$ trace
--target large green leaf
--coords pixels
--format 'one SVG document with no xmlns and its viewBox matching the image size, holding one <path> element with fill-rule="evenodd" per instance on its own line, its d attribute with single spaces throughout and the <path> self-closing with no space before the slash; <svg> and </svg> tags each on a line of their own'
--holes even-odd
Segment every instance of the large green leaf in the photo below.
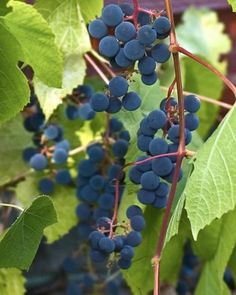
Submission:
<svg viewBox="0 0 236 295">
<path fill-rule="evenodd" d="M 197 158 L 194 164 L 194 169 L 192 174 L 188 181 L 186 189 L 184 193 L 186 196 L 186 205 L 185 205 L 191 225 L 193 236 L 196 239 L 200 229 L 211 223 L 216 218 L 220 218 L 225 213 L 235 207 L 236 201 L 236 197 L 235 193 L 236 189 L 236 172 L 235 168 L 236 162 L 236 155 L 235 151 L 236 135 L 235 131 L 236 127 L 236 106 L 234 106 L 211 137 L 197 153 Z"/>
<path fill-rule="evenodd" d="M 9 229 L 2 238 L 0 242 L 0 268 L 8 268 L 15 267 L 21 269 L 28 269 L 35 255 L 42 237 L 44 228 L 56 222 L 57 221 L 55 209 L 54 208 L 52 202 L 49 197 L 41 196 L 34 200 L 30 206 L 25 210 L 21 214 L 15 222 Z"/>
<path fill-rule="evenodd" d="M 101 11 L 104 4 L 103 5 L 103 0 L 89 0 L 91 1 L 83 0 L 79 0 L 79 4 L 81 9 L 82 14 L 86 23 L 88 23 L 92 20 L 101 15 Z"/>
<path fill-rule="evenodd" d="M 0 3 L 0 16 L 2 16 L 8 13 L 12 10 L 9 6 L 8 8 L 7 5 L 9 0 L 2 0 Z"/>
<path fill-rule="evenodd" d="M 27 81 L 23 74 L 17 66 L 18 61 L 23 59 L 23 53 L 20 46 L 18 42 L 15 38 L 9 31 L 1 21 L 0 23 L 0 69 L 1 67 L 0 76 L 0 124 L 6 121 L 15 116 L 18 112 L 22 110 L 29 100 L 29 90 Z"/>
<path fill-rule="evenodd" d="M 4 21 L 10 31 L 15 37 L 21 45 L 24 52 L 24 62 L 30 64 L 33 68 L 35 75 L 48 85 L 52 87 L 61 87 L 62 81 L 62 74 L 63 64 L 62 57 L 55 43 L 55 37 L 44 18 L 30 5 L 16 1 L 10 1 L 13 11 L 4 17 Z"/>
<path fill-rule="evenodd" d="M 25 294 L 25 290 L 24 286 L 25 282 L 25 279 L 20 270 L 11 268 L 7 269 L 2 269 L 4 268 L 0 269 L 0 286 L 1 294 L 4 295 L 21 295 Z"/>
<path fill-rule="evenodd" d="M 24 162 L 22 158 L 22 150 L 31 144 L 31 135 L 24 129 L 23 125 L 23 121 L 21 115 L 18 116 L 3 125 L 0 129 L 0 136 L 1 140 L 0 149 L 1 158 L 0 165 L 0 186 L 8 182 L 16 177 L 24 174 L 30 170 L 29 165 Z"/>
<path fill-rule="evenodd" d="M 236 0 L 228 0 L 228 2 L 232 7 L 233 12 L 236 12 Z"/>
</svg>

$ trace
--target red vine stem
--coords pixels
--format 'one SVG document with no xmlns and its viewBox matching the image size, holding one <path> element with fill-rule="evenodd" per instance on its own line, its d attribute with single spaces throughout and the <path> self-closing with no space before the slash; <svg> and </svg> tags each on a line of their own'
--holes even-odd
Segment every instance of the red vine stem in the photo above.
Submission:
<svg viewBox="0 0 236 295">
<path fill-rule="evenodd" d="M 99 67 L 90 56 L 86 53 L 84 55 L 85 60 L 90 64 L 101 78 L 106 84 L 109 84 L 109 80 Z"/>
<path fill-rule="evenodd" d="M 175 45 L 171 47 L 171 50 L 180 52 L 181 53 L 189 57 L 205 67 L 221 79 L 228 87 L 233 93 L 236 99 L 236 88 L 234 84 L 228 79 L 219 71 L 213 66 L 209 64 L 208 63 L 197 56 L 196 56 L 180 46 L 176 45 L 175 47 Z"/>
<path fill-rule="evenodd" d="M 136 28 L 138 27 L 138 16 L 140 9 L 140 8 L 138 0 L 133 0 L 134 11 L 133 16 L 133 21 Z"/>
</svg>

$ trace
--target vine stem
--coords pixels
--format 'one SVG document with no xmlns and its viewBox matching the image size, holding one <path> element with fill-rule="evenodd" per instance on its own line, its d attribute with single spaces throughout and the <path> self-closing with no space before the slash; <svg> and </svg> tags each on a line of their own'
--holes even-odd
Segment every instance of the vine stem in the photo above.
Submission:
<svg viewBox="0 0 236 295">
<path fill-rule="evenodd" d="M 221 79 L 224 83 L 233 93 L 236 99 L 236 88 L 234 84 L 225 76 L 218 70 L 213 66 L 190 52 L 182 47 L 178 45 L 175 45 L 170 47 L 171 51 L 174 52 L 176 51 L 181 53 L 189 57 L 205 67 Z"/>
<path fill-rule="evenodd" d="M 160 286 L 159 282 L 160 274 L 160 261 L 163 249 L 167 231 L 170 217 L 171 215 L 171 210 L 176 191 L 179 175 L 183 158 L 186 154 L 185 145 L 185 131 L 184 108 L 183 91 L 181 71 L 179 56 L 179 52 L 175 50 L 172 54 L 174 65 L 176 82 L 178 98 L 179 110 L 180 139 L 177 157 L 177 160 L 172 183 L 168 199 L 167 206 L 165 211 L 159 236 L 156 249 L 156 253 L 153 258 L 154 266 L 154 286 L 153 295 L 160 295 Z M 175 28 L 174 18 L 171 0 L 165 0 L 165 3 L 167 15 L 171 23 L 170 43 L 173 45 L 178 46 L 176 37 Z"/>
<path fill-rule="evenodd" d="M 90 64 L 101 78 L 106 84 L 109 84 L 109 80 L 108 79 L 101 69 L 100 68 L 90 56 L 86 53 L 84 55 L 85 60 Z"/>
<path fill-rule="evenodd" d="M 138 0 L 133 0 L 133 4 L 134 8 L 133 17 L 134 24 L 137 29 L 138 26 L 138 16 L 140 9 L 139 3 Z"/>
<path fill-rule="evenodd" d="M 25 210 L 21 207 L 13 204 L 5 203 L 0 203 L 0 206 L 4 207 L 8 207 L 17 209 L 23 212 Z"/>
</svg>

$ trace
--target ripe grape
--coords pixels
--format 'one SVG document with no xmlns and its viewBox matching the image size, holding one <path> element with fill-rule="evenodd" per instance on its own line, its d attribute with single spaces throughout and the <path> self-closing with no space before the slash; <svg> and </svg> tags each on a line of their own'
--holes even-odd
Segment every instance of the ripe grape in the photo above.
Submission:
<svg viewBox="0 0 236 295">
<path fill-rule="evenodd" d="M 120 48 L 119 44 L 117 40 L 114 36 L 107 36 L 103 38 L 102 38 L 99 44 L 99 50 L 100 54 L 106 57 L 114 57 L 118 52 Z"/>
<path fill-rule="evenodd" d="M 179 132 L 180 134 L 180 127 L 179 125 L 175 125 L 171 127 L 168 131 L 168 137 L 173 143 L 178 144 L 179 142 L 180 136 Z M 185 143 L 186 145 L 190 143 L 192 138 L 192 136 L 191 132 L 187 129 L 185 129 Z"/>
<path fill-rule="evenodd" d="M 56 172 L 55 179 L 58 184 L 65 185 L 69 184 L 72 180 L 69 170 L 65 169 L 61 169 L 63 170 L 59 170 Z"/>
<path fill-rule="evenodd" d="M 98 92 L 99 93 L 95 93 L 91 98 L 90 102 L 92 109 L 96 112 L 101 112 L 106 110 L 109 104 L 109 99 L 105 94 Z"/>
<path fill-rule="evenodd" d="M 151 21 L 150 15 L 148 13 L 144 12 L 139 12 L 138 17 L 138 23 L 142 26 L 149 24 Z"/>
<path fill-rule="evenodd" d="M 146 85 L 151 85 L 155 84 L 156 80 L 157 82 L 158 77 L 156 72 L 154 72 L 148 75 L 142 75 L 141 78 L 142 82 Z"/>
<path fill-rule="evenodd" d="M 111 118 L 110 123 L 110 131 L 113 133 L 121 131 L 121 130 L 123 127 L 123 126 L 122 122 L 115 118 Z"/>
<path fill-rule="evenodd" d="M 27 147 L 29 148 L 25 148 L 23 151 L 23 155 L 22 156 L 24 161 L 29 162 L 33 155 L 34 156 L 36 153 L 37 155 L 37 149 L 33 147 Z"/>
<path fill-rule="evenodd" d="M 144 46 L 140 44 L 138 40 L 132 40 L 128 42 L 127 42 L 124 47 L 124 53 L 128 59 L 132 60 L 133 61 L 141 59 L 144 55 L 145 51 L 145 47 Z"/>
<path fill-rule="evenodd" d="M 38 186 L 39 190 L 44 194 L 49 194 L 53 192 L 54 190 L 54 184 L 52 180 L 48 178 L 44 178 L 39 181 Z"/>
<path fill-rule="evenodd" d="M 99 244 L 99 248 L 107 253 L 110 253 L 114 251 L 115 249 L 115 244 L 113 240 L 107 237 L 102 237 L 104 238 L 100 239 Z"/>
<path fill-rule="evenodd" d="M 115 35 L 118 40 L 123 42 L 127 42 L 135 38 L 136 36 L 136 29 L 135 27 L 132 23 L 128 22 L 122 22 L 116 27 L 115 31 Z"/>
<path fill-rule="evenodd" d="M 149 150 L 149 145 L 153 138 L 154 137 L 147 136 L 140 134 L 142 135 L 138 136 L 137 141 L 137 146 L 140 150 L 144 152 L 148 152 Z"/>
<path fill-rule="evenodd" d="M 114 241 L 115 245 L 115 252 L 119 252 L 123 249 L 124 243 L 124 239 L 123 237 L 125 236 L 116 236 L 113 241 Z"/>
<path fill-rule="evenodd" d="M 171 54 L 167 45 L 165 44 L 158 44 L 151 48 L 151 54 L 155 61 L 159 63 L 165 63 L 169 59 Z"/>
<path fill-rule="evenodd" d="M 166 114 L 161 110 L 155 110 L 151 112 L 150 112 L 148 116 L 147 117 L 147 121 L 149 126 L 154 129 L 158 130 L 159 129 L 164 128 L 165 124 L 166 124 L 167 120 Z"/>
<path fill-rule="evenodd" d="M 55 146 L 57 148 L 61 148 L 67 151 L 67 153 L 70 149 L 70 144 L 68 140 L 62 140 L 58 142 L 57 142 Z"/>
<path fill-rule="evenodd" d="M 79 116 L 79 114 L 78 107 L 73 105 L 68 105 L 65 110 L 66 117 L 70 120 L 74 120 L 78 118 Z"/>
<path fill-rule="evenodd" d="M 129 142 L 131 138 L 129 132 L 126 130 L 125 130 L 121 131 L 121 133 L 119 135 L 120 138 L 125 140 Z"/>
<path fill-rule="evenodd" d="M 197 129 L 199 125 L 199 120 L 198 116 L 193 113 L 189 113 L 185 115 L 185 126 L 188 130 L 193 131 Z"/>
<path fill-rule="evenodd" d="M 140 130 L 141 134 L 148 136 L 153 136 L 156 132 L 157 131 L 153 128 L 151 128 L 148 122 L 147 118 L 145 118 L 141 121 L 140 126 Z"/>
<path fill-rule="evenodd" d="M 142 174 L 141 179 L 140 181 L 143 189 L 149 190 L 153 190 L 157 189 L 158 185 L 159 185 L 160 181 L 159 177 L 152 171 L 149 171 Z"/>
<path fill-rule="evenodd" d="M 189 113 L 193 113 L 197 112 L 200 108 L 200 102 L 199 98 L 195 95 L 188 95 L 184 97 L 184 104 L 185 110 L 189 112 Z"/>
<path fill-rule="evenodd" d="M 118 97 L 124 96 L 127 93 L 128 89 L 128 83 L 126 79 L 120 76 L 119 76 L 112 78 L 110 82 L 109 83 L 108 87 L 111 93 L 111 95 Z"/>
<path fill-rule="evenodd" d="M 158 158 L 153 160 L 152 163 L 152 168 L 153 172 L 154 172 L 159 176 L 164 177 L 162 176 L 166 176 L 171 173 L 172 169 L 173 169 L 173 165 L 170 159 L 166 157 L 162 157 L 164 158 Z"/>
<path fill-rule="evenodd" d="M 91 252 L 90 250 L 90 257 L 93 262 L 97 263 L 101 263 L 105 261 L 107 257 L 107 255 L 106 254 L 96 250 L 92 250 Z"/>
<path fill-rule="evenodd" d="M 126 240 L 126 244 L 130 246 L 135 247 L 139 245 L 140 245 L 141 241 L 142 241 L 142 237 L 140 233 L 140 232 L 135 231 L 131 231 L 127 236 Z"/>
<path fill-rule="evenodd" d="M 127 218 L 131 219 L 133 216 L 140 215 L 142 216 L 143 212 L 142 214 L 142 210 L 139 206 L 135 205 L 131 205 L 131 207 L 130 205 L 126 211 L 126 214 Z"/>
<path fill-rule="evenodd" d="M 118 139 L 112 146 L 112 150 L 115 156 L 119 158 L 123 158 L 126 154 L 128 150 L 128 143 L 127 141 L 122 139 Z"/>
<path fill-rule="evenodd" d="M 97 39 L 100 39 L 104 37 L 108 34 L 108 29 L 104 22 L 100 19 L 95 19 L 97 20 L 92 21 L 89 25 L 88 29 L 91 36 Z"/>
<path fill-rule="evenodd" d="M 141 74 L 145 75 L 149 75 L 153 73 L 154 72 L 156 68 L 156 64 L 155 60 L 152 57 L 146 56 L 144 57 L 140 60 L 138 64 L 138 68 Z"/>
<path fill-rule="evenodd" d="M 82 159 L 79 163 L 78 167 L 79 173 L 80 176 L 89 177 L 93 175 L 97 172 L 97 168 L 95 164 L 90 160 L 86 159 Z"/>
<path fill-rule="evenodd" d="M 121 9 L 118 5 L 112 4 L 111 4 L 104 7 L 102 13 L 102 19 L 106 25 L 111 26 L 111 27 L 119 25 L 123 20 L 123 13 Z"/>
<path fill-rule="evenodd" d="M 120 7 L 124 14 L 124 15 L 129 16 L 131 16 L 133 13 L 134 12 L 133 7 L 126 3 L 122 3 L 118 5 L 120 6 Z"/>
<path fill-rule="evenodd" d="M 119 259 L 118 262 L 118 266 L 122 269 L 128 269 L 131 265 L 131 260 Z"/>
<path fill-rule="evenodd" d="M 79 117 L 83 120 L 90 120 L 94 118 L 96 114 L 96 113 L 91 107 L 90 103 L 84 103 L 84 104 L 80 106 L 78 111 L 79 115 Z"/>
<path fill-rule="evenodd" d="M 54 160 L 56 164 L 62 164 L 66 162 L 68 157 L 68 152 L 65 150 L 61 148 L 56 148 L 53 154 L 53 160 Z"/>
<path fill-rule="evenodd" d="M 133 258 L 134 254 L 134 252 L 133 247 L 127 245 L 125 246 L 124 246 L 120 253 L 121 259 L 127 260 L 131 260 Z M 141 216 L 134 216 L 137 217 L 143 217 Z"/>
<path fill-rule="evenodd" d="M 155 20 L 153 24 L 153 28 L 154 28 L 157 34 L 157 38 L 162 39 L 166 37 L 167 37 L 170 32 L 171 28 L 171 26 L 170 22 L 168 18 L 164 17 L 161 16 Z"/>
<path fill-rule="evenodd" d="M 122 107 L 122 104 L 119 98 L 115 97 L 110 97 L 109 100 L 109 104 L 106 110 L 106 112 L 112 114 L 116 113 L 120 111 Z"/>
<path fill-rule="evenodd" d="M 138 165 L 136 166 L 138 170 L 142 172 L 146 172 L 151 170 L 151 161 L 146 161 L 148 162 L 145 162 L 141 164 L 135 163 Z M 149 158 L 148 156 L 142 156 L 138 157 L 136 161 L 138 162 L 141 161 L 145 160 Z"/>
<path fill-rule="evenodd" d="M 59 130 L 57 126 L 53 125 L 49 125 L 44 131 L 44 134 L 47 139 L 52 140 L 56 138 L 57 138 L 57 137 L 59 134 Z"/>
<path fill-rule="evenodd" d="M 156 209 L 157 208 L 161 209 L 166 207 L 167 203 L 167 198 L 166 196 L 164 197 L 156 197 L 155 202 L 154 200 L 153 205 Z"/>
<path fill-rule="evenodd" d="M 138 191 L 138 199 L 141 203 L 146 205 L 151 204 L 154 202 L 156 196 L 154 192 L 155 191 L 150 191 L 142 189 Z"/>
<path fill-rule="evenodd" d="M 121 47 L 118 53 L 115 58 L 115 60 L 118 66 L 125 68 L 131 66 L 133 63 L 133 61 L 127 58 L 125 54 L 124 53 L 124 49 L 122 48 Z"/>
<path fill-rule="evenodd" d="M 160 105 L 160 109 L 165 112 L 167 111 L 167 106 L 176 107 L 178 106 L 178 102 L 174 99 L 176 98 L 170 97 L 167 101 L 167 98 L 165 98 L 161 101 Z"/>
<path fill-rule="evenodd" d="M 104 235 L 101 232 L 97 231 L 92 231 L 89 236 L 88 238 L 92 248 L 94 249 L 98 249 L 99 245 L 98 244 L 102 237 L 103 239 Z"/>
<path fill-rule="evenodd" d="M 139 171 L 136 166 L 135 166 L 131 168 L 129 172 L 129 177 L 132 182 L 136 184 L 140 184 L 141 180 L 142 172 Z"/>
<path fill-rule="evenodd" d="M 169 188 L 168 184 L 167 184 L 164 182 L 160 182 L 159 186 L 158 187 L 155 192 L 156 196 L 162 197 L 167 196 L 169 192 Z"/>
<path fill-rule="evenodd" d="M 141 99 L 137 93 L 133 92 L 129 92 L 124 96 L 122 100 L 122 104 L 125 109 L 129 111 L 133 111 L 139 108 L 141 104 Z"/>
<path fill-rule="evenodd" d="M 89 219 L 91 215 L 91 210 L 88 204 L 82 203 L 78 205 L 76 209 L 76 213 L 79 218 L 84 221 Z"/>
<path fill-rule="evenodd" d="M 104 188 L 105 182 L 105 178 L 103 176 L 99 175 L 96 175 L 92 177 L 89 181 L 89 182 L 91 186 L 94 190 L 100 190 Z"/>
<path fill-rule="evenodd" d="M 100 162 L 104 159 L 105 155 L 105 152 L 103 148 L 99 145 L 92 145 L 87 148 L 87 152 L 91 161 L 99 163 Z"/>
<path fill-rule="evenodd" d="M 156 138 L 152 139 L 149 145 L 149 152 L 153 155 L 157 155 L 164 154 L 168 152 L 168 145 L 166 141 L 164 139 L 160 138 Z"/>
<path fill-rule="evenodd" d="M 146 46 L 150 45 L 156 40 L 157 36 L 155 30 L 154 31 L 150 25 L 145 25 L 141 27 L 138 32 L 137 38 L 141 44 L 146 45 Z"/>
<path fill-rule="evenodd" d="M 139 232 L 143 230 L 145 226 L 145 220 L 143 216 L 137 215 L 135 216 L 133 216 L 130 220 L 130 222 L 132 229 Z"/>
<path fill-rule="evenodd" d="M 35 169 L 36 170 L 43 170 L 47 167 L 48 161 L 46 157 L 43 155 L 38 153 L 34 155 L 31 158 L 29 163 L 31 167 Z"/>
<path fill-rule="evenodd" d="M 105 193 L 103 193 L 99 198 L 98 203 L 100 207 L 101 208 L 107 210 L 112 209 L 114 205 L 114 200 L 115 202 L 114 196 L 113 194 Z"/>
</svg>

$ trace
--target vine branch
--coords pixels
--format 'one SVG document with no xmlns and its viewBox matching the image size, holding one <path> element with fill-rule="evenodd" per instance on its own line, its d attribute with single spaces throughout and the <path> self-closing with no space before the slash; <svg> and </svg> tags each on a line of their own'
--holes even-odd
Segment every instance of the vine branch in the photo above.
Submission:
<svg viewBox="0 0 236 295">
<path fill-rule="evenodd" d="M 109 80 L 103 72 L 91 57 L 86 53 L 84 55 L 85 60 L 90 64 L 97 73 L 106 84 L 109 84 Z"/>
<path fill-rule="evenodd" d="M 21 207 L 13 204 L 7 203 L 0 203 L 0 206 L 5 207 L 7 207 L 14 208 L 23 212 L 25 210 Z"/>
</svg>

